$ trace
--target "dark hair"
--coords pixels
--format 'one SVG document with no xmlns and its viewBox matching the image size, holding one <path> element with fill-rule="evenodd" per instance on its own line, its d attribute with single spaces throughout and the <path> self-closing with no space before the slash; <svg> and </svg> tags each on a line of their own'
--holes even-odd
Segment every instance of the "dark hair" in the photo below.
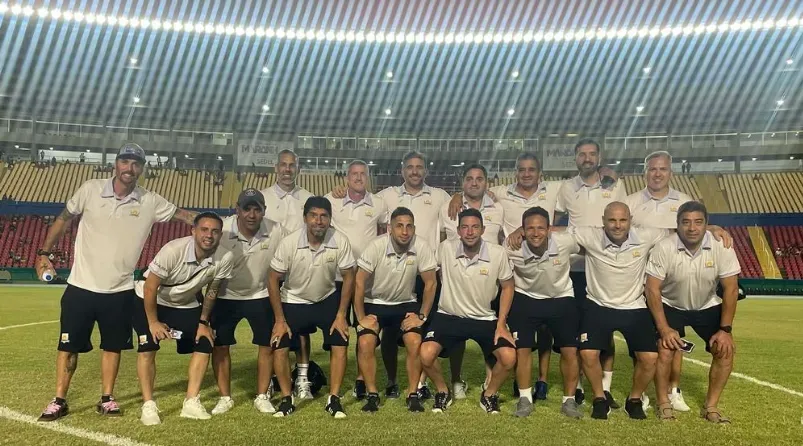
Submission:
<svg viewBox="0 0 803 446">
<path fill-rule="evenodd" d="M 480 211 L 473 208 L 469 208 L 462 211 L 458 214 L 458 227 L 461 223 L 463 218 L 470 217 L 475 217 L 479 219 L 482 227 L 484 224 L 484 220 L 482 215 Z"/>
<path fill-rule="evenodd" d="M 406 164 L 410 159 L 417 158 L 421 160 L 426 168 L 427 162 L 426 164 L 426 159 L 425 155 L 420 152 L 414 150 L 414 151 L 407 152 L 402 159 L 402 166 L 406 165 Z"/>
<path fill-rule="evenodd" d="M 523 213 L 522 220 L 522 227 L 526 226 L 525 221 L 530 217 L 535 216 L 539 216 L 543 217 L 546 223 L 548 229 L 550 225 L 549 217 L 549 213 L 543 207 L 537 206 L 539 207 L 532 207 L 528 209 Z"/>
<path fill-rule="evenodd" d="M 584 138 L 577 142 L 574 149 L 574 153 L 577 154 L 579 148 L 584 145 L 594 145 L 598 154 L 602 151 L 601 150 L 599 143 L 595 140 L 590 138 Z"/>
<path fill-rule="evenodd" d="M 219 223 L 222 229 L 223 224 L 223 220 L 217 213 L 208 211 L 198 213 L 193 220 L 193 227 L 197 227 L 199 223 L 202 219 L 211 219 L 215 220 Z"/>
<path fill-rule="evenodd" d="M 401 216 L 409 216 L 413 221 L 414 223 L 414 215 L 410 209 L 405 207 L 398 207 L 392 212 L 391 217 L 391 221 Z"/>
<path fill-rule="evenodd" d="M 326 210 L 330 218 L 332 214 L 331 204 L 329 200 L 324 197 L 320 196 L 311 196 L 305 203 L 303 209 L 303 213 L 305 217 L 312 208 L 316 208 Z"/>
<path fill-rule="evenodd" d="M 704 204 L 698 201 L 688 201 L 680 206 L 677 212 L 677 223 L 680 224 L 683 215 L 688 213 L 695 212 L 701 212 L 703 215 L 706 223 L 708 223 L 708 213 L 706 208 Z"/>
<path fill-rule="evenodd" d="M 516 168 L 518 170 L 519 162 L 523 160 L 530 160 L 534 161 L 539 172 L 541 171 L 541 162 L 535 154 L 531 152 L 524 152 L 517 156 L 516 161 Z"/>
<path fill-rule="evenodd" d="M 462 173 L 462 177 L 465 178 L 469 171 L 474 169 L 481 170 L 483 174 L 483 176 L 487 179 L 488 175 L 487 174 L 487 169 L 483 166 L 477 163 L 472 163 L 464 168 Z"/>
</svg>

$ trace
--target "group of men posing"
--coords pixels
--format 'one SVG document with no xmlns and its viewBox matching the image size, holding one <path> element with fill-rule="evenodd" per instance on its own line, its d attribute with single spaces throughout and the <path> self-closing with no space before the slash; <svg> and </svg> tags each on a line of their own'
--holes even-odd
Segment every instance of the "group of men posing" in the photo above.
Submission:
<svg viewBox="0 0 803 446">
<path fill-rule="evenodd" d="M 329 394 L 324 408 L 335 418 L 345 417 L 340 392 L 346 369 L 351 326 L 355 327 L 358 376 L 353 392 L 368 413 L 380 410 L 375 351 L 380 344 L 388 378 L 385 397 L 398 398 L 396 353 L 399 345 L 406 347 L 406 407 L 413 412 L 424 411 L 423 400 L 433 398 L 432 412 L 445 412 L 455 399 L 465 399 L 467 386 L 460 373 L 467 339 L 478 343 L 487 366 L 480 394 L 480 405 L 487 413 L 500 413 L 498 392 L 511 371 L 515 371 L 516 417 L 531 414 L 534 399 L 545 399 L 551 343 L 559 353 L 563 385 L 562 414 L 582 418 L 581 369 L 593 390 L 591 417 L 604 420 L 617 405 L 611 393 L 615 330 L 623 333 L 636 369 L 624 409 L 631 418 L 646 419 L 646 386 L 655 379 L 658 418 L 674 420 L 674 410 L 689 410 L 678 387 L 686 325 L 702 336 L 713 358 L 702 418 L 715 423 L 729 422 L 716 406 L 732 368 L 734 346 L 731 330 L 737 300 L 740 269 L 727 232 L 709 224 L 705 206 L 670 187 L 671 155 L 655 151 L 645 159 L 646 188 L 627 197 L 621 182 L 600 173 L 601 150 L 595 140 L 581 140 L 575 147 L 578 176 L 562 182 L 541 181 L 540 163 L 532 153 L 518 156 L 515 184 L 488 189 L 486 168 L 473 164 L 464 169 L 462 193 L 452 196 L 425 183 L 427 164 L 423 155 L 413 151 L 402 159 L 403 184 L 374 194 L 368 191 L 368 166 L 358 160 L 349 164 L 346 185 L 321 198 L 297 186 L 298 158 L 291 150 L 278 154 L 276 184 L 264 190 L 246 189 L 239 195 L 235 214 L 222 220 L 216 213 L 184 211 L 136 184 L 146 162 L 143 149 L 132 143 L 120 148 L 113 179 L 84 182 L 50 228 L 36 264 L 39 272 L 52 268 L 48 256 L 71 219 L 81 215 L 75 246 L 75 262 L 61 302 L 61 328 L 58 346 L 56 395 L 39 418 L 49 422 L 68 414 L 66 394 L 80 354 L 91 350 L 90 336 L 96 321 L 101 334 L 102 395 L 96 410 L 106 416 L 122 415 L 112 394 L 122 350 L 132 348 L 131 327 L 136 331 L 138 347 L 137 371 L 143 398 L 141 421 L 148 426 L 162 422 L 154 399 L 155 357 L 162 341 L 174 339 L 178 353 L 191 354 L 182 418 L 210 419 L 198 395 L 210 358 L 221 396 L 210 414 L 219 416 L 232 408 L 230 347 L 239 321 L 248 319 L 258 351 L 255 409 L 285 417 L 295 412 L 296 399 L 313 399 L 309 377 L 309 334 L 322 330 L 324 348 L 330 351 Z M 170 241 L 156 254 L 142 281 L 133 281 L 134 268 L 153 223 L 173 219 L 192 223 L 192 235 Z M 539 378 L 533 391 L 531 354 L 539 348 Z M 443 377 L 438 357 L 450 357 L 451 387 Z M 274 373 L 282 396 L 276 408 L 271 400 Z M 294 351 L 297 377 L 291 377 L 289 352 Z M 554 225 L 568 215 L 568 227 Z"/>
</svg>

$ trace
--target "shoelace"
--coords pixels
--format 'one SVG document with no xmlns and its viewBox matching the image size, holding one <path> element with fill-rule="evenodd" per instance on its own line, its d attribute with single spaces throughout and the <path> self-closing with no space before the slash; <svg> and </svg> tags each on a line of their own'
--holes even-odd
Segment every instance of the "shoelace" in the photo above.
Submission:
<svg viewBox="0 0 803 446">
<path fill-rule="evenodd" d="M 107 412 L 118 410 L 119 410 L 119 406 L 117 402 L 113 399 L 108 401 L 101 404 L 102 409 Z"/>
<path fill-rule="evenodd" d="M 51 415 L 56 413 L 59 412 L 62 406 L 54 401 L 53 401 L 49 403 L 44 412 L 44 414 Z"/>
</svg>

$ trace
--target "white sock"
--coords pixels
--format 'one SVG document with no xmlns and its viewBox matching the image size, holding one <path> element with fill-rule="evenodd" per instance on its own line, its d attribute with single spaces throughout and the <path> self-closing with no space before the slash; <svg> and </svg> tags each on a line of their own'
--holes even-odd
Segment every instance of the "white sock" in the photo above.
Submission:
<svg viewBox="0 0 803 446">
<path fill-rule="evenodd" d="M 519 389 L 520 398 L 524 398 L 528 400 L 531 404 L 533 402 L 532 397 L 532 388 L 527 388 L 525 389 Z"/>
<path fill-rule="evenodd" d="M 424 380 L 419 382 L 418 385 L 418 389 L 420 389 L 426 386 L 426 377 Z"/>
<path fill-rule="evenodd" d="M 613 372 L 611 371 L 603 371 L 602 385 L 604 391 L 610 392 Z"/>
<path fill-rule="evenodd" d="M 299 363 L 297 364 L 298 376 L 298 381 L 307 381 L 307 376 L 309 365 L 310 364 L 303 364 Z"/>
<path fill-rule="evenodd" d="M 574 396 L 563 396 L 562 403 L 564 403 L 569 400 L 574 400 Z"/>
<path fill-rule="evenodd" d="M 672 387 L 669 392 L 670 395 L 678 393 L 678 394 L 680 393 L 678 388 L 676 387 Z"/>
<path fill-rule="evenodd" d="M 222 396 L 221 395 L 220 400 L 229 401 L 233 399 L 229 396 Z"/>
</svg>

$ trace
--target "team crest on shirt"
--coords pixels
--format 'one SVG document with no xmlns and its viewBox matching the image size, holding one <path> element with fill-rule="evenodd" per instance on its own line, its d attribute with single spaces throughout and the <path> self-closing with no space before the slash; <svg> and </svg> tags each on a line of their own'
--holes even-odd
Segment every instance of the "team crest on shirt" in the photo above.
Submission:
<svg viewBox="0 0 803 446">
<path fill-rule="evenodd" d="M 634 258 L 642 257 L 641 256 L 641 254 L 639 250 L 634 250 L 632 254 Z"/>
<path fill-rule="evenodd" d="M 481 275 L 486 275 L 486 277 L 489 273 L 489 272 L 488 268 L 480 268 L 479 273 Z"/>
<path fill-rule="evenodd" d="M 335 259 L 334 255 L 330 255 L 326 257 L 326 261 L 327 263 L 331 263 L 335 261 Z"/>
<path fill-rule="evenodd" d="M 268 249 L 268 243 L 262 243 L 261 245 L 261 249 L 264 250 Z"/>
<path fill-rule="evenodd" d="M 138 209 L 132 209 L 130 212 L 130 216 L 138 217 L 139 215 L 140 214 Z"/>
<path fill-rule="evenodd" d="M 373 210 L 368 209 L 368 210 L 365 211 L 365 216 L 370 217 L 372 217 L 374 214 Z"/>
<path fill-rule="evenodd" d="M 147 335 L 139 335 L 138 338 L 138 342 L 140 346 L 148 344 L 148 342 Z"/>
<path fill-rule="evenodd" d="M 606 191 L 604 192 L 602 192 L 602 197 L 605 198 L 611 198 L 611 193 Z"/>
<path fill-rule="evenodd" d="M 713 268 L 714 266 L 714 262 L 711 260 L 709 260 L 705 262 L 705 267 L 708 268 Z"/>
<path fill-rule="evenodd" d="M 426 339 L 430 339 L 435 337 L 434 333 L 436 333 L 433 331 L 428 331 L 425 337 Z"/>
<path fill-rule="evenodd" d="M 491 222 L 492 220 L 491 216 L 487 215 L 486 216 L 485 214 L 484 219 L 487 222 Z"/>
<path fill-rule="evenodd" d="M 412 259 L 407 259 L 405 263 L 407 265 L 412 265 L 414 264 L 414 260 Z"/>
<path fill-rule="evenodd" d="M 670 208 L 670 212 L 677 212 L 678 209 L 677 206 L 671 206 Z"/>
<path fill-rule="evenodd" d="M 539 194 L 537 198 L 539 199 L 537 200 L 545 200 L 546 198 L 545 194 Z"/>
<path fill-rule="evenodd" d="M 69 337 L 69 333 L 61 333 L 61 337 L 60 342 L 64 344 L 68 343 L 70 342 Z"/>
<path fill-rule="evenodd" d="M 582 333 L 579 338 L 580 342 L 586 342 L 588 341 L 588 337 L 587 333 Z"/>
<path fill-rule="evenodd" d="M 561 260 L 559 258 L 555 258 L 554 260 L 553 258 L 553 265 L 561 265 Z"/>
<path fill-rule="evenodd" d="M 427 198 L 425 199 L 424 200 L 424 204 L 431 205 L 431 199 Z"/>
</svg>

